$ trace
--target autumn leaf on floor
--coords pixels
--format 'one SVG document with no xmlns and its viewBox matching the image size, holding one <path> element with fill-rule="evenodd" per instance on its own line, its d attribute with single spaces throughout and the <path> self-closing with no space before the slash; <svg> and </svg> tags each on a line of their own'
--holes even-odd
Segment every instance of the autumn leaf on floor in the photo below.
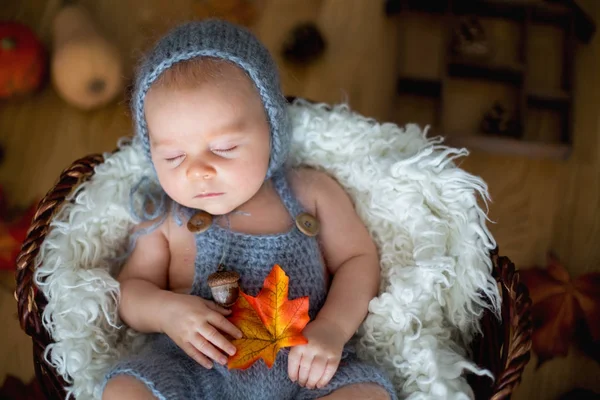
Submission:
<svg viewBox="0 0 600 400">
<path fill-rule="evenodd" d="M 238 350 L 234 356 L 229 357 L 228 364 L 228 369 L 246 369 L 261 357 L 270 369 L 271 368 L 278 352 L 282 348 L 308 343 L 302 332 L 309 320 L 308 312 L 309 304 L 308 296 L 288 301 L 288 288 L 289 278 L 279 265 L 275 265 L 264 281 L 263 287 L 257 296 L 253 297 L 240 291 L 240 296 L 232 308 L 232 314 L 227 318 L 243 332 L 243 338 L 231 340 Z"/>
<path fill-rule="evenodd" d="M 544 269 L 538 267 L 519 271 L 522 280 L 528 288 L 532 303 L 533 334 L 532 338 L 534 351 L 538 357 L 538 368 L 545 362 L 557 356 L 566 356 L 570 345 L 574 344 L 586 354 L 600 363 L 600 272 L 588 273 L 571 280 L 568 272 L 555 255 L 549 254 L 548 259 L 548 266 Z"/>
<path fill-rule="evenodd" d="M 12 375 L 8 375 L 0 388 L 0 399 L 5 400 L 43 400 L 45 397 L 37 380 L 34 378 L 27 384 L 26 384 L 18 378 Z"/>
<path fill-rule="evenodd" d="M 14 270 L 16 267 L 16 259 L 21 249 L 21 246 L 26 238 L 26 234 L 37 208 L 37 202 L 33 202 L 33 204 L 25 210 L 7 210 L 4 192 L 0 186 L 0 270 Z"/>
</svg>

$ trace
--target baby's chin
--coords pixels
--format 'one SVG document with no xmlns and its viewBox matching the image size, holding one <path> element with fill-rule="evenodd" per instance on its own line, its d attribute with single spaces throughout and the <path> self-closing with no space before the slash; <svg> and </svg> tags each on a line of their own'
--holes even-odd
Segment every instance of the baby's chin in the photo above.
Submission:
<svg viewBox="0 0 600 400">
<path fill-rule="evenodd" d="M 180 200 L 179 203 L 186 207 L 194 209 L 202 210 L 212 215 L 224 215 L 229 213 L 236 209 L 240 205 L 236 204 L 231 204 L 226 201 L 214 199 L 209 200 L 196 200 L 181 202 Z"/>
</svg>

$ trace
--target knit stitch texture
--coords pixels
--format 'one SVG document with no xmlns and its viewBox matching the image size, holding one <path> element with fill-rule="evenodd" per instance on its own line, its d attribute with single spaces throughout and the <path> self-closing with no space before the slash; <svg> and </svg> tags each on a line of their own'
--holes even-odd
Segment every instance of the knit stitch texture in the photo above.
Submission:
<svg viewBox="0 0 600 400">
<path fill-rule="evenodd" d="M 267 49 L 253 34 L 244 28 L 221 20 L 204 20 L 191 22 L 176 27 L 160 40 L 142 61 L 138 69 L 131 105 L 135 125 L 136 139 L 140 141 L 145 154 L 150 158 L 150 145 L 146 120 L 144 114 L 144 105 L 146 94 L 155 80 L 166 70 L 176 63 L 199 57 L 213 57 L 229 61 L 243 69 L 254 83 L 261 98 L 270 125 L 271 141 L 271 155 L 266 180 L 285 163 L 288 154 L 290 139 L 290 122 L 287 110 L 287 102 L 281 90 L 277 66 Z"/>
<path fill-rule="evenodd" d="M 269 369 L 261 358 L 246 370 L 230 370 L 215 362 L 213 369 L 206 369 L 189 357 L 166 335 L 156 333 L 141 351 L 119 361 L 118 365 L 108 374 L 107 379 L 119 374 L 126 374 L 134 376 L 143 382 L 160 399 L 201 399 L 205 400 L 238 399 L 284 400 L 289 399 L 312 399 L 324 396 L 336 389 L 353 383 L 374 382 L 386 388 L 392 399 L 396 399 L 395 390 L 387 374 L 375 365 L 358 359 L 353 339 L 345 345 L 338 370 L 328 385 L 320 389 L 303 388 L 290 380 L 287 371 L 289 348 L 282 349 L 277 355 L 274 365 Z M 309 296 L 309 315 L 312 321 L 325 302 L 328 286 L 324 276 L 324 270 L 316 237 L 305 236 L 295 225 L 288 231 L 280 234 L 253 235 L 233 231 L 221 226 L 215 221 L 208 230 L 195 236 L 197 249 L 195 273 L 191 294 L 212 300 L 211 292 L 206 282 L 208 275 L 215 271 L 225 253 L 224 266 L 241 274 L 240 285 L 245 293 L 256 296 L 263 286 L 263 281 L 277 262 L 289 277 L 289 299 Z M 292 193 L 284 173 L 280 171 L 273 178 L 274 186 L 292 219 L 304 211 Z M 195 210 L 180 207 L 184 219 L 192 215 Z"/>
</svg>

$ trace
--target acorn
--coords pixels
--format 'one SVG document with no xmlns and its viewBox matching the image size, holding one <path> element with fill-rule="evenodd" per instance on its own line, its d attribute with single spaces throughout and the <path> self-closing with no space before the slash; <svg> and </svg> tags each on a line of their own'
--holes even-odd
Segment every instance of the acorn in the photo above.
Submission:
<svg viewBox="0 0 600 400">
<path fill-rule="evenodd" d="M 218 271 L 209 275 L 207 280 L 213 296 L 215 303 L 227 308 L 233 305 L 236 301 L 239 295 L 239 283 L 240 275 L 234 271 Z"/>
<path fill-rule="evenodd" d="M 477 18 L 471 17 L 472 18 L 463 19 L 454 31 L 453 36 L 452 50 L 458 55 L 476 58 L 486 58 L 490 56 L 492 51 L 491 44 L 488 38 L 485 30 L 481 23 Z"/>
</svg>

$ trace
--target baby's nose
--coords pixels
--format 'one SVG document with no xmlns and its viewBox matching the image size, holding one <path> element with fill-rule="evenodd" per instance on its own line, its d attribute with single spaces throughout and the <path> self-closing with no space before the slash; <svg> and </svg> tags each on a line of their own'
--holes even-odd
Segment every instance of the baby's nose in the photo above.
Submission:
<svg viewBox="0 0 600 400">
<path fill-rule="evenodd" d="M 198 161 L 191 164 L 187 171 L 187 175 L 188 179 L 195 179 L 193 180 L 201 179 L 205 179 L 205 180 L 214 178 L 216 174 L 216 170 L 212 165 Z"/>
</svg>

